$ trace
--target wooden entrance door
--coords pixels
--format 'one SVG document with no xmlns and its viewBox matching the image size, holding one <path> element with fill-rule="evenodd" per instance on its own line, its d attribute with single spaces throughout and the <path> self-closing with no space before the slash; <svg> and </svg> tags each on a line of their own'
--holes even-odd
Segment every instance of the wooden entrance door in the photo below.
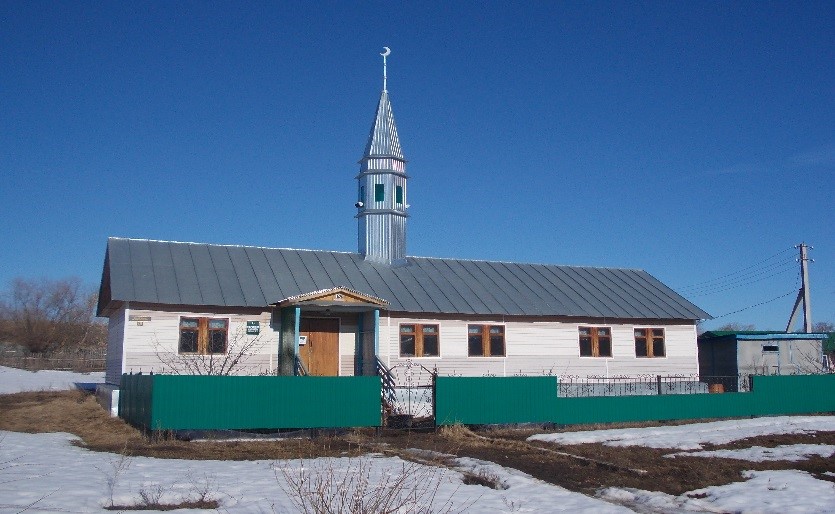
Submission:
<svg viewBox="0 0 835 514">
<path fill-rule="evenodd" d="M 338 376 L 339 348 L 338 342 L 339 328 L 339 320 L 332 318 L 301 318 L 300 323 L 300 335 L 308 337 L 305 345 L 300 345 L 299 349 L 300 357 L 311 376 Z"/>
</svg>

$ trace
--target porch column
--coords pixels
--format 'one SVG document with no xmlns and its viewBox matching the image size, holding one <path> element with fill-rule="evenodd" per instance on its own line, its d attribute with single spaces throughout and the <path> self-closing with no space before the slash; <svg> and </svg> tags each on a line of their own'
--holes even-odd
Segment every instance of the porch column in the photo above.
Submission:
<svg viewBox="0 0 835 514">
<path fill-rule="evenodd" d="M 379 327 L 380 313 L 379 309 L 374 309 L 374 354 L 376 358 L 379 358 Z M 376 368 L 376 362 L 375 365 Z"/>
<path fill-rule="evenodd" d="M 357 329 L 355 345 L 355 361 L 354 372 L 355 376 L 364 375 L 364 323 L 365 313 L 359 313 L 357 316 Z"/>
<path fill-rule="evenodd" d="M 279 349 L 278 364 L 278 375 L 295 375 L 295 360 L 299 354 L 299 331 L 300 307 L 286 307 L 280 309 L 279 315 L 280 323 Z"/>
</svg>

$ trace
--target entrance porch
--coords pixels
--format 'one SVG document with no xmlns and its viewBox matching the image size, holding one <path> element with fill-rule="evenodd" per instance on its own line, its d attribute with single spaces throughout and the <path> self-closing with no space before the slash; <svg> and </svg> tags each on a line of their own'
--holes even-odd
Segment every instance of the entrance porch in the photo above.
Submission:
<svg viewBox="0 0 835 514">
<path fill-rule="evenodd" d="M 312 292 L 284 299 L 274 305 L 274 316 L 279 322 L 280 330 L 278 356 L 278 375 L 342 376 L 376 375 L 379 343 L 379 322 L 380 312 L 389 306 L 385 300 L 341 287 Z"/>
</svg>

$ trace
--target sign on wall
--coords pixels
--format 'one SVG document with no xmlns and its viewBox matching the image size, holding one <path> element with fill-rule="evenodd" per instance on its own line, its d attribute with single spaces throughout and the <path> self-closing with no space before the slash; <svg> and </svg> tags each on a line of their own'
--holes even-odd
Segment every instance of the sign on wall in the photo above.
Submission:
<svg viewBox="0 0 835 514">
<path fill-rule="evenodd" d="M 260 335 L 260 321 L 246 321 L 246 335 Z"/>
</svg>

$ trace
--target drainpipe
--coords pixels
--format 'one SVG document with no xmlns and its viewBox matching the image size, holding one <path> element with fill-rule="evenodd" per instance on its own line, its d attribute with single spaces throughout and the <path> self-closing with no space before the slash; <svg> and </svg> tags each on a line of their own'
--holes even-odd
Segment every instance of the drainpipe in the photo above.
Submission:
<svg viewBox="0 0 835 514">
<path fill-rule="evenodd" d="M 294 360 L 293 364 L 294 374 L 295 376 L 297 373 L 297 365 L 295 361 L 299 359 L 300 335 L 300 306 L 296 306 L 294 310 L 295 310 L 294 322 Z"/>
</svg>

